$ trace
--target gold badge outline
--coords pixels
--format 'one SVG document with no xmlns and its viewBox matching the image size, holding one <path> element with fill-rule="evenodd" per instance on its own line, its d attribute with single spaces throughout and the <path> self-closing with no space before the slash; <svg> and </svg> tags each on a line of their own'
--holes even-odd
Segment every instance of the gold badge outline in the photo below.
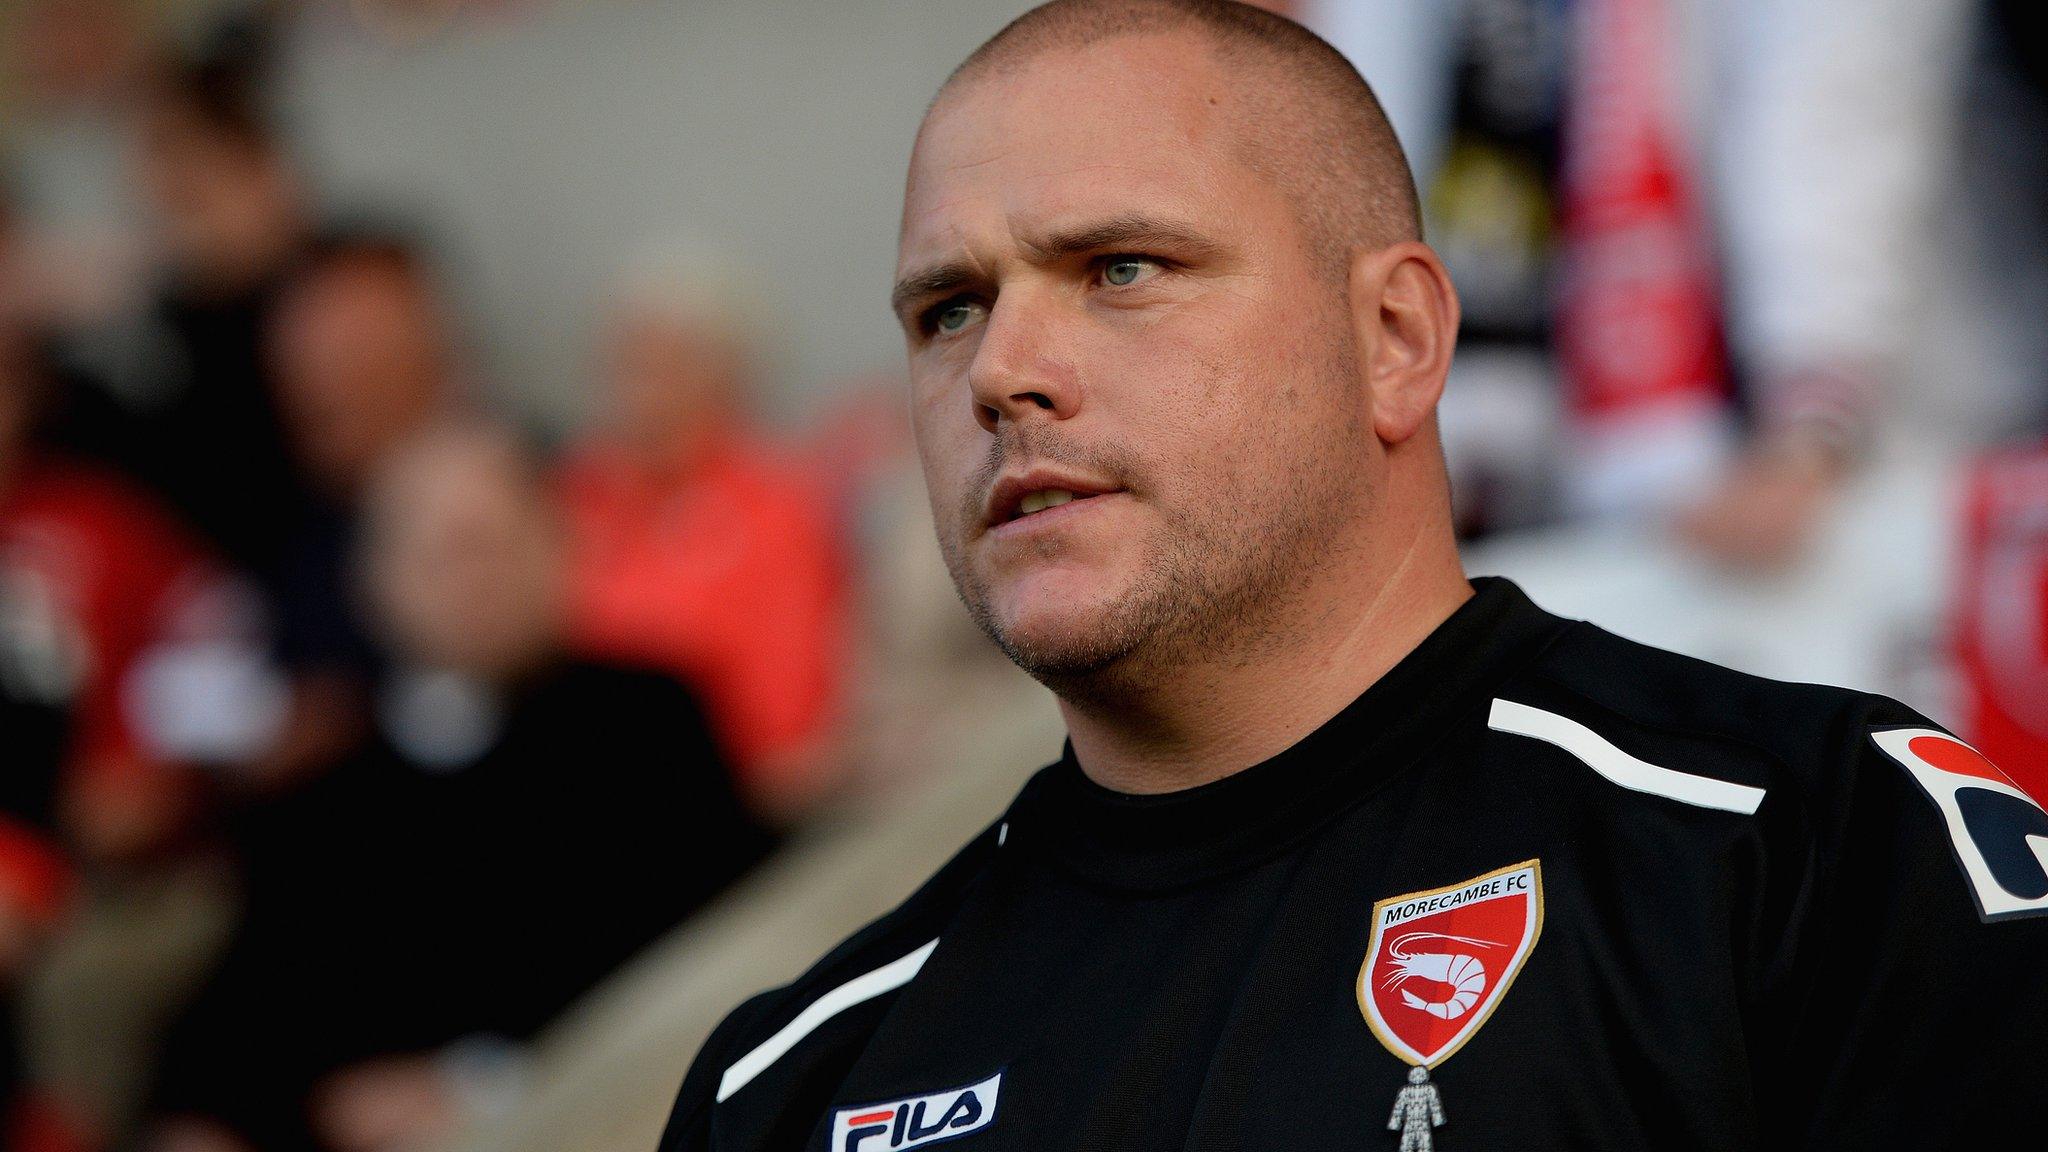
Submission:
<svg viewBox="0 0 2048 1152">
<path fill-rule="evenodd" d="M 1504 866 L 1471 878 L 1442 886 L 1389 897 L 1375 902 L 1370 914 L 1372 926 L 1364 956 L 1353 984 L 1354 996 L 1367 1027 L 1387 1051 L 1407 1065 L 1433 1069 L 1440 1065 L 1475 1037 L 1503 1001 L 1540 940 L 1544 922 L 1545 904 L 1540 856 Z M 1367 1003 L 1370 966 L 1378 953 L 1382 930 L 1380 913 L 1387 906 L 1455 891 L 1526 868 L 1533 870 L 1535 886 L 1532 915 L 1534 920 L 1527 948 L 1494 991 L 1484 1008 L 1452 1044 L 1426 1063 L 1419 1063 L 1403 1052 L 1408 1045 L 1386 1034 Z"/>
</svg>

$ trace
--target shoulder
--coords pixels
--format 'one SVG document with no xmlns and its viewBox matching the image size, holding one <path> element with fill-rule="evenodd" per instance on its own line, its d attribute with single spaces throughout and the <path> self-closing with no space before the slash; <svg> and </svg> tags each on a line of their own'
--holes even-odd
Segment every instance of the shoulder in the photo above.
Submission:
<svg viewBox="0 0 2048 1152">
<path fill-rule="evenodd" d="M 814 1062 L 818 1052 L 844 1040 L 845 1018 L 863 1015 L 862 1008 L 885 1003 L 916 977 L 962 900 L 984 876 L 1000 843 L 1001 822 L 984 829 L 899 906 L 847 938 L 789 984 L 757 994 L 729 1014 L 700 1049 L 677 1098 L 661 1147 L 666 1152 L 696 1147 L 687 1137 L 708 1117 L 711 1107 L 761 1079 L 782 1079 L 778 1072 Z"/>
<path fill-rule="evenodd" d="M 1774 680 L 1633 641 L 1581 622 L 1564 633 L 1500 692 L 1488 715 L 1491 729 L 1550 741 L 1602 768 L 1626 774 L 1629 766 L 1613 755 L 1709 777 L 1763 793 L 1749 797 L 1750 812 L 1772 791 L 1808 799 L 1844 783 L 1844 775 L 1874 747 L 1869 734 L 1886 726 L 1937 727 L 1906 705 L 1880 695 L 1835 686 Z M 1719 798 L 1737 802 L 1741 797 L 1721 789 Z"/>
<path fill-rule="evenodd" d="M 113 532 L 145 531 L 154 534 L 171 534 L 172 517 L 148 493 L 116 472 L 90 461 L 41 454 L 27 461 L 19 486 L 42 506 L 64 510 L 75 517 L 93 520 Z"/>
<path fill-rule="evenodd" d="M 1939 725 L 1894 699 L 1836 687 L 1769 680 L 1638 644 L 1583 624 L 1572 627 L 1499 691 L 1489 718 L 1490 732 L 1547 741 L 1582 763 L 1572 802 L 1605 817 L 1576 828 L 1590 859 L 1623 862 L 1630 877 L 1689 874 L 1706 880 L 1657 892 L 1657 899 L 1724 928 L 1732 985 L 1754 1032 L 1761 1111 L 1788 1140 L 1810 1148 L 1954 1145 L 1960 1131 L 2011 1131 L 2048 1067 L 2048 1051 L 2030 1031 L 2048 1008 L 2048 987 L 2037 978 L 2048 932 L 2048 813 L 1993 764 Z M 1921 1085 L 1969 1083 L 1973 1104 L 1960 1117 L 1916 1105 Z"/>
<path fill-rule="evenodd" d="M 578 653 L 563 661 L 538 689 L 553 703 L 563 708 L 614 717 L 622 721 L 645 717 L 667 726 L 702 723 L 701 703 L 696 692 L 678 676 L 635 663 L 591 657 Z"/>
<path fill-rule="evenodd" d="M 638 664 L 585 657 L 580 654 L 562 663 L 552 683 L 553 690 L 638 706 L 649 701 L 691 700 L 695 696 L 684 683 L 670 674 Z"/>
<path fill-rule="evenodd" d="M 636 771 L 651 759 L 672 760 L 678 757 L 717 755 L 717 743 L 707 711 L 697 691 L 675 675 L 628 662 L 617 662 L 576 654 L 555 668 L 547 679 L 535 687 L 534 711 L 567 724 L 592 745 L 634 752 L 614 768 L 623 774 Z"/>
<path fill-rule="evenodd" d="M 1630 641 L 1585 623 L 1568 630 L 1492 702 L 1488 722 L 1493 730 L 1552 743 L 1616 786 L 1746 817 L 1767 851 L 1818 879 L 1897 874 L 1889 892 L 1907 884 L 1944 890 L 1930 897 L 1982 920 L 2048 915 L 2048 869 L 2030 844 L 2048 838 L 2048 812 L 2008 774 L 1939 724 L 1890 697 L 1845 688 L 1771 680 Z"/>
<path fill-rule="evenodd" d="M 203 579 L 212 569 L 205 550 L 178 519 L 152 495 L 123 476 L 91 461 L 44 456 L 28 461 L 0 512 L 1 529 L 30 530 L 90 557 L 89 562 L 73 562 L 73 574 L 101 573 L 101 581 L 152 588 L 177 577 Z M 151 601 L 154 591 L 124 598 L 139 607 Z"/>
</svg>

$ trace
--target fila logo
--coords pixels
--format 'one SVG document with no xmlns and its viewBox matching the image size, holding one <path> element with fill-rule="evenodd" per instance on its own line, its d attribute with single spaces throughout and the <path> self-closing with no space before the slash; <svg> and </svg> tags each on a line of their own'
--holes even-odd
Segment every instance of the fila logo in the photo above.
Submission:
<svg viewBox="0 0 2048 1152">
<path fill-rule="evenodd" d="M 921 1147 L 975 1132 L 988 1126 L 994 1120 L 1002 1074 L 969 1086 L 892 1102 L 838 1109 L 833 1118 L 830 1152 L 886 1152 Z"/>
<path fill-rule="evenodd" d="M 1965 743 L 1942 731 L 1926 728 L 1896 728 L 1871 732 L 1873 742 L 1909 772 L 1942 814 L 1956 858 L 1969 883 L 1982 920 L 2048 915 L 2048 812 L 1992 762 Z"/>
</svg>

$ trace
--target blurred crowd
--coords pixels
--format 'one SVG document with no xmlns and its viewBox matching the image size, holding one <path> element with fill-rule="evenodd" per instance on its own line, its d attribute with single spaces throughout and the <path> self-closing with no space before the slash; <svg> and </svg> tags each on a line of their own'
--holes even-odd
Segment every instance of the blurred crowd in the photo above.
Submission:
<svg viewBox="0 0 2048 1152">
<path fill-rule="evenodd" d="M 1939 689 L 1917 698 L 2044 792 L 2048 782 L 2048 327 L 2048 6 L 2022 0 L 1294 0 L 1288 6 L 1373 76 L 1419 175 L 1430 242 L 1445 258 L 1464 304 L 1461 343 L 1440 411 L 1459 525 L 1468 537 L 1609 523 L 1728 581 L 1785 589 L 1814 570 L 1854 496 L 1940 487 L 1941 525 L 1896 524 L 1866 552 L 1941 551 L 1914 572 L 1941 569 L 1922 627 Z M 1861 593 L 1887 585 L 1880 572 L 1857 582 Z"/>
<path fill-rule="evenodd" d="M 770 428 L 754 416 L 766 344 L 751 286 L 714 246 L 679 234 L 645 243 L 602 296 L 587 427 L 538 435 L 480 374 L 428 214 L 354 213 L 314 188 L 276 114 L 271 36 L 294 4 L 225 5 L 200 34 L 165 36 L 144 7 L 111 0 L 37 0 L 7 15 L 12 91 L 0 152 L 0 1018 L 0 1142 L 24 1152 L 397 1152 L 519 1091 L 522 1044 L 578 996 L 761 860 L 784 835 L 887 781 L 924 687 L 989 656 L 962 629 L 918 523 L 922 499 L 887 380 L 859 382 L 809 429 Z M 1933 438 L 1984 457 L 1974 530 L 2025 603 L 2048 603 L 2048 467 L 2034 441 L 2048 424 L 2048 55 L 2038 7 L 2018 0 L 1575 0 L 1282 4 L 1338 42 L 1408 28 L 1403 67 L 1435 101 L 1434 139 L 1411 141 L 1437 243 L 1465 297 L 1466 337 L 1444 416 L 1463 529 L 1471 537 L 1592 517 L 1654 517 L 1715 562 L 1751 572 L 1790 562 L 1838 487 L 1899 441 Z M 2023 691 L 2004 721 L 2022 741 L 2048 730 Z M 2019 665 L 2048 666 L 2038 612 Z"/>
<path fill-rule="evenodd" d="M 1432 5 L 1400 0 L 1299 0 L 1291 6 L 1373 75 L 1422 181 L 1431 243 L 1446 257 L 1464 304 L 1463 336 L 1443 415 L 1465 531 L 1483 532 L 1585 517 L 1668 517 L 1699 547 L 1730 564 L 1767 568 L 1794 557 L 1839 480 L 1899 449 L 1961 450 L 2038 434 L 2048 420 L 2048 373 L 2035 321 L 2048 299 L 2042 92 L 2048 33 L 2040 6 L 2019 0 L 1466 0 Z"/>
<path fill-rule="evenodd" d="M 454 1095 L 499 1092 L 516 1073 L 519 1041 L 745 870 L 836 787 L 851 588 L 823 453 L 799 453 L 754 432 L 745 413 L 753 362 L 742 286 L 707 252 L 654 244 L 606 299 L 600 422 L 549 452 L 499 409 L 473 373 L 431 242 L 409 221 L 332 218 L 321 211 L 271 113 L 260 10 L 180 54 L 150 41 L 135 9 L 52 2 L 17 19 L 41 134 L 27 136 L 0 218 L 0 669 L 10 787 L 0 829 L 0 962 L 11 985 L 7 1148 L 378 1149 L 413 1141 L 444 1123 Z M 100 196 L 99 218 L 72 194 Z"/>
</svg>

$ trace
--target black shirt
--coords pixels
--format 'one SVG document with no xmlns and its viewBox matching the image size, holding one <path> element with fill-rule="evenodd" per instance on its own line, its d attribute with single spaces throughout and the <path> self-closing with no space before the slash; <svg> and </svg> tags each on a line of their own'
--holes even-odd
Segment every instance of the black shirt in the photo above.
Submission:
<svg viewBox="0 0 2048 1152">
<path fill-rule="evenodd" d="M 840 1149 L 885 1152 L 958 1138 L 958 1152 L 1028 1149 L 1679 1149 L 1962 1147 L 2014 1129 L 2048 1071 L 2048 816 L 1973 752 L 1897 702 L 1840 689 L 1767 681 L 1637 644 L 1539 610 L 1506 580 L 1479 579 L 1476 596 L 1351 705 L 1282 754 L 1215 783 L 1165 796 L 1122 796 L 1091 783 L 1068 754 L 1035 776 L 1005 814 L 896 911 L 852 937 L 793 984 L 742 1004 L 708 1040 L 680 1092 L 662 1152 Z"/>
<path fill-rule="evenodd" d="M 128 363 L 80 370 L 98 386 L 76 381 L 61 411 L 52 414 L 47 438 L 60 446 L 108 461 L 152 491 L 237 569 L 273 589 L 289 559 L 285 551 L 304 512 L 308 492 L 293 459 L 264 355 L 264 336 L 278 300 L 278 277 L 224 295 L 203 291 L 175 276 L 167 280 L 133 330 L 101 341 L 135 346 Z"/>
<path fill-rule="evenodd" d="M 311 1147 L 304 1128 L 304 1096 L 326 1073 L 373 1056 L 420 1052 L 476 1035 L 521 1039 L 764 856 L 773 839 L 741 806 L 693 694 L 663 674 L 565 661 L 528 680 L 503 700 L 503 723 L 471 760 L 427 763 L 384 740 L 240 830 L 249 890 L 246 917 L 221 967 L 172 1032 L 156 1097 L 160 1109 L 209 1115 L 240 1130 L 268 1152 Z"/>
</svg>

